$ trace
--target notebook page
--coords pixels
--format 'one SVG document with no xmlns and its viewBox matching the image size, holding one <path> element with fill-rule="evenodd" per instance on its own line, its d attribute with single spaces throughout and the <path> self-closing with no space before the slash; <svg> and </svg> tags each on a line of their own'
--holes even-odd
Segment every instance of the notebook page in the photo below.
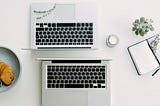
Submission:
<svg viewBox="0 0 160 106">
<path fill-rule="evenodd" d="M 147 42 L 148 41 L 144 41 L 131 47 L 129 49 L 131 55 L 136 67 L 137 67 L 137 72 L 138 70 L 139 74 L 143 74 L 157 69 L 159 66 L 159 64 L 153 53 L 150 48 Z"/>
</svg>

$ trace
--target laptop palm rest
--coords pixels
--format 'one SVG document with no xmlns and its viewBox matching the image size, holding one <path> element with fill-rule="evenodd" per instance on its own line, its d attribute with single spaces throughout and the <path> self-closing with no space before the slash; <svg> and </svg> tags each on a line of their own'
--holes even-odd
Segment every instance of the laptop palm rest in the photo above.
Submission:
<svg viewBox="0 0 160 106">
<path fill-rule="evenodd" d="M 52 91 L 54 90 L 45 92 L 43 96 L 42 95 L 43 99 L 42 98 L 43 102 L 43 106 L 45 106 L 47 103 L 47 106 L 54 106 L 52 105 L 57 106 L 88 106 L 88 92 L 86 91 L 70 91 L 56 90 Z"/>
<path fill-rule="evenodd" d="M 88 92 L 86 91 L 82 91 L 84 92 L 78 91 L 79 92 L 75 91 L 65 91 L 64 98 L 64 105 L 62 106 L 88 106 Z"/>
</svg>

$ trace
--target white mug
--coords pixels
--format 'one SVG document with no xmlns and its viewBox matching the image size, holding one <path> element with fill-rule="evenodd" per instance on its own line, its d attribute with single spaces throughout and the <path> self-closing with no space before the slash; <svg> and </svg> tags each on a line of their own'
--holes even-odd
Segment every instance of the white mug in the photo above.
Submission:
<svg viewBox="0 0 160 106">
<path fill-rule="evenodd" d="M 109 35 L 106 40 L 107 45 L 110 47 L 115 47 L 119 42 L 119 37 L 118 39 L 117 35 L 111 34 L 113 35 Z"/>
</svg>

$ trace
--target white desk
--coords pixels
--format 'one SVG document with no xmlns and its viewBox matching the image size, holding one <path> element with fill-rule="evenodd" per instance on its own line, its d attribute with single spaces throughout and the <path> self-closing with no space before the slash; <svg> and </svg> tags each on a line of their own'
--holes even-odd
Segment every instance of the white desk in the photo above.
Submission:
<svg viewBox="0 0 160 106">
<path fill-rule="evenodd" d="M 41 93 L 40 89 L 41 77 L 40 62 L 35 61 L 35 57 L 46 57 L 46 55 L 49 57 L 87 57 L 96 57 L 97 55 L 104 58 L 110 58 L 114 60 L 111 63 L 111 70 L 112 78 L 111 76 L 112 84 L 111 88 L 112 92 L 112 106 L 160 106 L 160 100 L 159 102 L 160 94 L 160 83 L 159 85 L 160 77 L 160 71 L 153 77 L 149 74 L 142 76 L 143 77 L 138 76 L 129 56 L 127 51 L 127 47 L 132 44 L 157 33 L 159 33 L 160 24 L 160 14 L 159 16 L 160 5 L 159 7 L 160 1 L 158 0 L 97 0 L 97 4 L 99 5 L 99 12 L 98 16 L 99 18 L 98 22 L 99 28 L 99 50 L 83 51 L 82 52 L 76 51 L 64 51 L 34 52 L 21 50 L 21 48 L 28 48 L 29 42 L 29 32 L 30 28 L 29 13 L 29 6 L 31 2 L 43 1 L 45 0 L 0 0 L 0 45 L 13 49 L 20 58 L 22 63 L 22 73 L 21 77 L 19 81 L 14 88 L 4 93 L 0 93 L 0 106 L 40 106 L 41 102 Z M 136 36 L 131 30 L 133 20 L 142 16 L 154 19 L 155 31 L 150 33 L 145 37 Z M 118 46 L 114 48 L 110 48 L 105 45 L 105 39 L 108 34 L 116 34 L 120 37 L 120 42 Z M 87 1 L 85 0 L 76 0 L 79 1 Z M 69 0 L 72 1 L 77 1 L 75 0 Z"/>
</svg>

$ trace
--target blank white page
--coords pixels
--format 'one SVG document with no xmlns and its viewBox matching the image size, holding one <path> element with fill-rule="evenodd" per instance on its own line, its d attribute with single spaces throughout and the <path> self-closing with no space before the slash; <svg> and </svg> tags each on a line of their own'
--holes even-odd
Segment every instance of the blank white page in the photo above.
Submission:
<svg viewBox="0 0 160 106">
<path fill-rule="evenodd" d="M 129 47 L 129 50 L 131 55 L 136 67 L 137 67 L 137 72 L 138 70 L 139 74 L 143 74 L 157 69 L 159 66 L 158 60 L 156 58 L 150 48 L 147 42 L 148 41 L 144 41 L 142 42 L 137 44 L 133 46 Z"/>
</svg>

